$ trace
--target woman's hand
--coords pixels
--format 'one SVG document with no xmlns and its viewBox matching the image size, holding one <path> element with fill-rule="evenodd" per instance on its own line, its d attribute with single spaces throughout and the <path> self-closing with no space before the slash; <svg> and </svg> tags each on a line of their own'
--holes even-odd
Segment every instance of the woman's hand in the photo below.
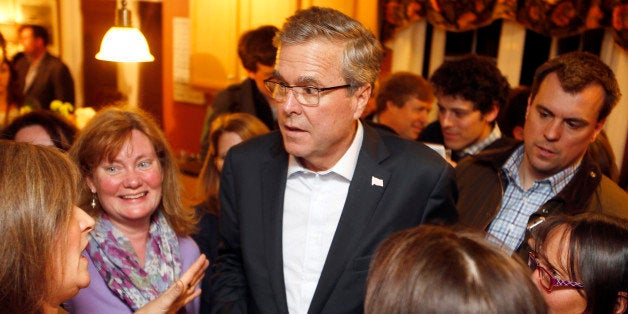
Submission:
<svg viewBox="0 0 628 314">
<path fill-rule="evenodd" d="M 166 314 L 175 313 L 181 308 L 196 298 L 201 294 L 201 290 L 196 288 L 204 276 L 206 270 L 209 265 L 209 262 L 203 253 L 199 257 L 181 277 L 180 279 L 171 286 L 163 293 L 158 297 L 145 305 L 134 313 L 139 314 L 143 314 L 162 313 Z"/>
</svg>

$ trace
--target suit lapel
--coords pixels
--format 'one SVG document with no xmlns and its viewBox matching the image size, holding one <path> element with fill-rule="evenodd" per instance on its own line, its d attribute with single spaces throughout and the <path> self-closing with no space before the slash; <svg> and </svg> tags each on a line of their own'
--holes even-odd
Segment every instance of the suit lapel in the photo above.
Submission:
<svg viewBox="0 0 628 314">
<path fill-rule="evenodd" d="M 256 111 L 256 106 L 255 106 L 253 90 L 254 81 L 252 79 L 248 79 L 244 81 L 244 82 L 240 91 L 239 100 L 238 105 L 239 103 L 239 111 L 249 113 L 258 117 L 259 119 L 259 116 Z"/>
<path fill-rule="evenodd" d="M 41 87 L 46 85 L 46 76 L 45 74 L 49 72 L 48 54 L 46 52 L 42 58 L 39 63 L 37 70 L 37 72 L 34 77 L 31 83 L 25 93 L 30 93 L 32 92 L 37 93 Z M 43 108 L 51 104 L 38 104 Z"/>
<path fill-rule="evenodd" d="M 262 229 L 264 234 L 259 235 L 264 237 L 266 262 L 269 271 L 268 278 L 272 278 L 270 284 L 272 288 L 276 303 L 280 313 L 288 313 L 283 270 L 282 239 L 282 228 L 283 206 L 288 160 L 288 155 L 284 150 L 281 141 L 281 135 L 278 142 L 275 147 L 271 148 L 272 159 L 264 165 L 261 171 L 262 193 Z"/>
<path fill-rule="evenodd" d="M 321 313 L 339 278 L 347 267 L 347 263 L 354 257 L 355 249 L 360 244 L 367 226 L 385 191 L 391 174 L 379 164 L 390 155 L 389 154 L 381 138 L 377 132 L 363 123 L 364 129 L 364 138 L 353 177 L 349 187 L 347 198 L 322 272 L 308 312 L 313 313 Z"/>
</svg>

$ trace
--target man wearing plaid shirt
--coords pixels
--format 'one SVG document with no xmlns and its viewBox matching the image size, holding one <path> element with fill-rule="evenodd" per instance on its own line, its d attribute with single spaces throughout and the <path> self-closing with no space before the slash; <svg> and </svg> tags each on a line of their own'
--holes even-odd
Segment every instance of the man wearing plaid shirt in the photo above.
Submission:
<svg viewBox="0 0 628 314">
<path fill-rule="evenodd" d="M 502 147 L 514 142 L 504 138 L 496 122 L 500 108 L 505 105 L 510 89 L 509 83 L 491 58 L 478 55 L 467 55 L 457 59 L 446 61 L 433 73 L 430 79 L 437 100 L 438 114 L 438 122 L 434 122 L 441 128 L 436 132 L 434 124 L 425 128 L 426 131 L 421 133 L 418 141 L 442 144 L 452 151 L 451 157 L 454 165 L 460 159 L 468 155 L 474 155 L 484 150 Z"/>
<path fill-rule="evenodd" d="M 457 204 L 462 224 L 488 231 L 507 251 L 527 254 L 527 230 L 543 222 L 546 216 L 558 214 L 575 214 L 586 211 L 604 212 L 612 215 L 628 218 L 628 194 L 608 178 L 602 175 L 598 166 L 587 153 L 588 144 L 595 140 L 613 107 L 617 104 L 621 95 L 618 84 L 611 69 L 591 53 L 573 52 L 556 57 L 539 67 L 535 74 L 527 109 L 523 143 L 493 151 L 482 153 L 462 161 L 456 169 L 457 179 L 460 196 Z"/>
</svg>

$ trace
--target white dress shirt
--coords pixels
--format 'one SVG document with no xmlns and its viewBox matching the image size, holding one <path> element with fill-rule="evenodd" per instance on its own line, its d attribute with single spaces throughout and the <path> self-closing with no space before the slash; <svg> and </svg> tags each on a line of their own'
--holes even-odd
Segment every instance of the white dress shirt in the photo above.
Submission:
<svg viewBox="0 0 628 314">
<path fill-rule="evenodd" d="M 352 177 L 355 169 L 363 138 L 363 128 L 359 120 L 357 131 L 352 143 L 340 160 L 329 170 L 317 172 L 311 171 L 303 167 L 293 155 L 289 156 L 287 179 L 284 202 L 282 238 L 283 266 L 288 308 L 290 313 L 307 313 L 315 291 L 343 209 Z"/>
</svg>

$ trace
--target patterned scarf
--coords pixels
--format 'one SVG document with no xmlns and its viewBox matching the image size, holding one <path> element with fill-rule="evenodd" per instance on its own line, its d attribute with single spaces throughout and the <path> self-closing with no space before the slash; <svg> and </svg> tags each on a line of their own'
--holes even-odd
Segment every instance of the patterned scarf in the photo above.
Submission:
<svg viewBox="0 0 628 314">
<path fill-rule="evenodd" d="M 128 305 L 134 312 L 163 292 L 178 279 L 181 273 L 181 260 L 178 240 L 174 232 L 167 222 L 160 210 L 151 219 L 144 268 L 141 265 L 129 240 L 112 224 L 107 215 L 104 212 L 90 233 L 89 244 L 86 249 L 100 275 L 114 294 Z"/>
</svg>

